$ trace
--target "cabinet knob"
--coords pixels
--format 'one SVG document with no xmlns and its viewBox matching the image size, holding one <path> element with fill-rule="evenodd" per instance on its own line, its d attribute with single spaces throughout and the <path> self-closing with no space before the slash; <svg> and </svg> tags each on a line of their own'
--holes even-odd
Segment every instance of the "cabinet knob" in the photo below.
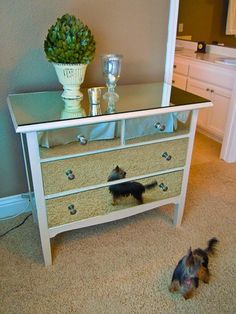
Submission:
<svg viewBox="0 0 236 314">
<path fill-rule="evenodd" d="M 73 204 L 70 204 L 68 207 L 68 209 L 71 215 L 72 215 L 76 214 L 77 210 L 75 209 Z"/>
<path fill-rule="evenodd" d="M 174 67 L 175 70 L 177 66 L 177 65 L 174 64 L 173 68 Z"/>
<path fill-rule="evenodd" d="M 173 85 L 175 82 L 175 80 L 172 80 Z"/>
<path fill-rule="evenodd" d="M 154 125 L 155 127 L 156 128 L 160 131 L 164 131 L 166 127 L 165 124 L 160 124 L 162 123 L 158 122 Z"/>
<path fill-rule="evenodd" d="M 80 135 L 77 136 L 77 137 L 80 144 L 82 145 L 86 145 L 88 141 L 85 137 L 86 136 Z"/>
<path fill-rule="evenodd" d="M 67 178 L 70 180 L 72 180 L 76 177 L 75 176 L 72 171 L 71 169 L 70 169 L 66 171 Z"/>
<path fill-rule="evenodd" d="M 168 186 L 163 183 L 160 183 L 159 186 L 164 192 L 168 190 Z"/>
<path fill-rule="evenodd" d="M 172 157 L 171 155 L 170 155 L 166 152 L 165 151 L 162 155 L 162 157 L 166 159 L 168 161 L 170 161 Z"/>
<path fill-rule="evenodd" d="M 206 88 L 206 91 L 210 91 L 210 89 L 208 88 Z"/>
</svg>

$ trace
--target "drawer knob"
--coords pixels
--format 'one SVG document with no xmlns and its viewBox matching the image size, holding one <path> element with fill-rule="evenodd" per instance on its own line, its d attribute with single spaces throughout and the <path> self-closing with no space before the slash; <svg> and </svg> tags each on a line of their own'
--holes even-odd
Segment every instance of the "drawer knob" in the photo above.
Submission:
<svg viewBox="0 0 236 314">
<path fill-rule="evenodd" d="M 69 180 L 73 180 L 75 177 L 75 176 L 72 171 L 72 169 L 71 171 L 70 169 L 66 171 L 66 174 Z"/>
<path fill-rule="evenodd" d="M 71 211 L 70 209 L 70 214 L 73 215 L 77 213 L 77 210 L 76 209 L 72 209 Z"/>
<path fill-rule="evenodd" d="M 162 157 L 166 159 L 168 161 L 170 161 L 172 157 L 171 155 L 170 155 L 166 152 L 165 151 L 162 155 Z"/>
<path fill-rule="evenodd" d="M 80 135 L 77 137 L 80 144 L 82 145 L 86 145 L 88 141 L 85 137 L 86 136 Z"/>
<path fill-rule="evenodd" d="M 174 69 L 178 68 L 177 67 L 177 65 L 174 65 Z"/>
<path fill-rule="evenodd" d="M 164 192 L 168 190 L 168 186 L 163 183 L 160 183 L 159 186 Z"/>
<path fill-rule="evenodd" d="M 76 214 L 77 210 L 75 209 L 73 204 L 70 204 L 68 207 L 68 209 L 71 215 L 72 215 Z"/>
<path fill-rule="evenodd" d="M 160 131 L 164 131 L 166 127 L 165 124 L 160 124 L 162 123 L 158 122 L 154 125 L 155 127 L 156 128 Z"/>
</svg>

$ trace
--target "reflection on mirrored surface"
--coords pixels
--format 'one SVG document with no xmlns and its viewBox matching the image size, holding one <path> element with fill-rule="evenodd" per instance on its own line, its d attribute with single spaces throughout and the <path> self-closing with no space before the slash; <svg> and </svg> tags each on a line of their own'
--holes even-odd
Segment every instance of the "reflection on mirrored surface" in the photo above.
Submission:
<svg viewBox="0 0 236 314">
<path fill-rule="evenodd" d="M 208 100 L 199 96 L 197 96 L 162 82 L 156 83 L 141 84 L 118 86 L 117 91 L 119 95 L 119 100 L 116 105 L 116 114 L 155 109 L 166 107 L 178 106 L 183 105 L 208 102 Z M 54 121 L 69 120 L 72 118 L 62 118 L 62 112 L 65 108 L 65 104 L 61 96 L 61 91 L 51 91 L 49 92 L 44 92 L 10 95 L 9 98 L 11 105 L 11 109 L 14 113 L 17 126 L 31 125 L 45 123 Z M 79 119 L 83 118 L 88 119 L 92 116 L 90 114 L 90 107 L 88 99 L 87 90 L 83 89 L 84 98 L 81 102 L 81 116 L 72 119 Z M 107 104 L 101 97 L 101 113 L 106 115 Z"/>
<path fill-rule="evenodd" d="M 61 118 L 62 120 L 67 119 L 71 119 L 76 118 L 85 117 L 86 115 L 85 111 L 81 104 L 81 99 L 77 98 L 76 99 L 62 98 L 64 102 L 64 107 L 62 111 L 61 112 Z"/>
</svg>

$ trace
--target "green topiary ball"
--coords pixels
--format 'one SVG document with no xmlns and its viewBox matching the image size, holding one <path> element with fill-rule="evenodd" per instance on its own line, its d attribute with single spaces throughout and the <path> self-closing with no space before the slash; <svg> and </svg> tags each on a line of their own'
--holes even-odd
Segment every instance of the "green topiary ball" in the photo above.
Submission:
<svg viewBox="0 0 236 314">
<path fill-rule="evenodd" d="M 51 62 L 69 64 L 88 64 L 94 59 L 96 47 L 96 43 L 92 34 L 88 26 L 83 24 L 79 19 L 72 15 L 66 14 L 59 18 L 58 18 L 55 25 L 52 25 L 48 32 L 47 36 L 44 42 L 44 49 L 47 59 Z"/>
</svg>

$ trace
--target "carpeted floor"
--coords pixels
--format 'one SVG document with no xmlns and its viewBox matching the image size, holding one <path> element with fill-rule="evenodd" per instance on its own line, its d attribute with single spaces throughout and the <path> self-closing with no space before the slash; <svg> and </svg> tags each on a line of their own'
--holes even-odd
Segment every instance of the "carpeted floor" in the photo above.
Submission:
<svg viewBox="0 0 236 314">
<path fill-rule="evenodd" d="M 55 238 L 53 253 L 54 259 L 52 267 L 44 268 L 38 232 L 31 217 L 21 226 L 0 239 L 0 314 L 41 313 L 77 313 L 81 314 L 150 313 L 200 313 L 204 314 L 221 313 L 236 313 L 236 172 L 236 164 L 227 164 L 219 159 L 220 145 L 198 133 L 196 138 L 183 223 L 177 230 L 172 224 L 172 207 L 168 206 L 116 222 L 60 234 Z M 207 240 L 215 235 L 220 241 L 216 255 L 210 259 L 211 280 L 209 284 L 201 283 L 193 298 L 186 301 L 179 295 L 170 294 L 168 288 L 174 267 L 178 261 L 187 251 L 189 247 L 205 247 Z M 7 222 L 0 222 L 0 234 L 22 221 L 25 215 Z"/>
</svg>

